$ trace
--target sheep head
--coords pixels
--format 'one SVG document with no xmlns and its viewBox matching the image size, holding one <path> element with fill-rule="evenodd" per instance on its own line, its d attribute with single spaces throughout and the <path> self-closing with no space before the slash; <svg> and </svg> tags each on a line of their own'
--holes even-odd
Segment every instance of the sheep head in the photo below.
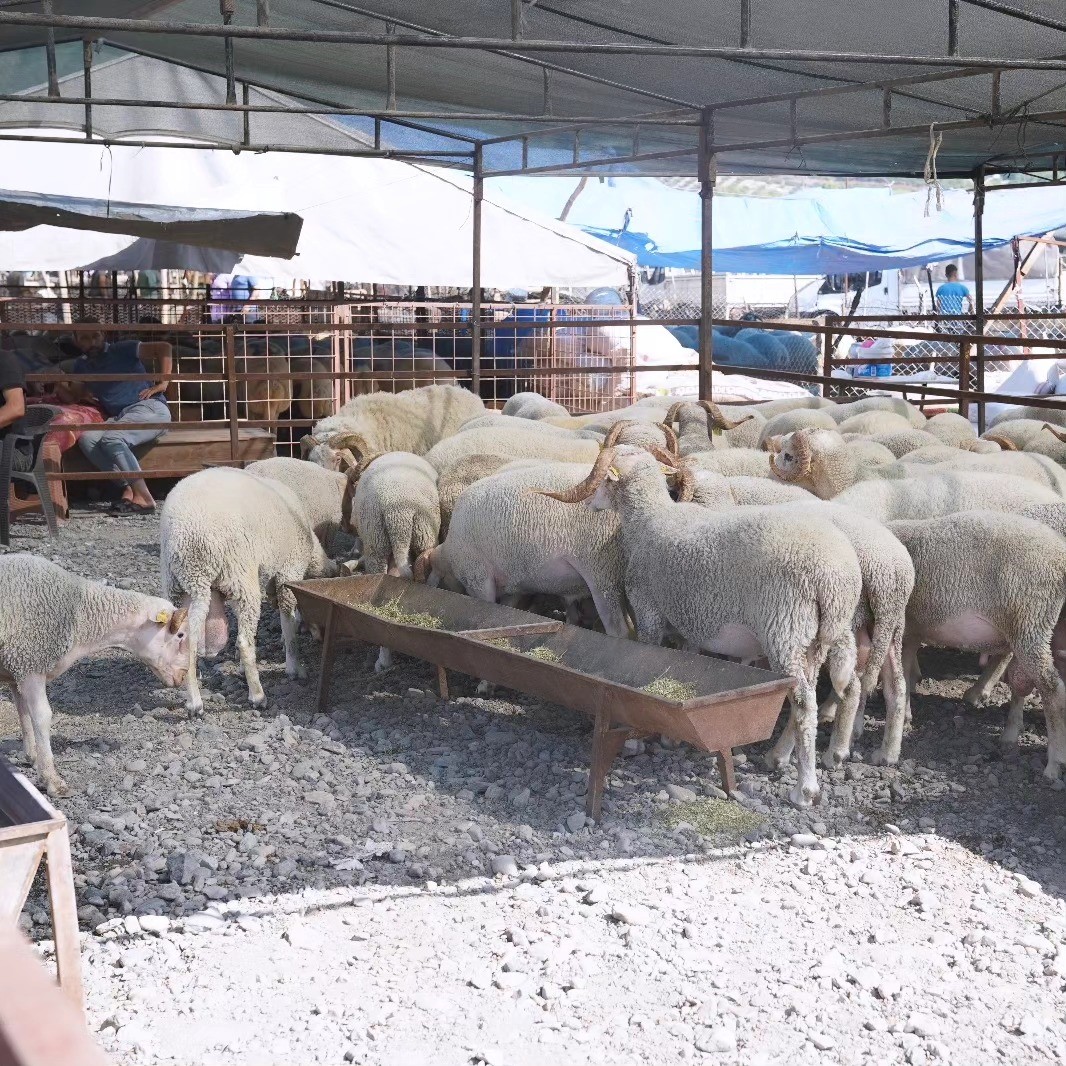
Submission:
<svg viewBox="0 0 1066 1066">
<path fill-rule="evenodd" d="M 671 476 L 679 473 L 676 457 L 655 446 L 643 448 L 628 447 L 625 451 L 620 451 L 620 446 L 602 448 L 589 474 L 584 481 L 564 492 L 553 492 L 539 489 L 540 494 L 564 503 L 580 503 L 591 499 L 606 481 L 619 481 L 622 473 L 615 464 L 619 458 L 630 459 L 638 456 L 644 451 L 655 457 L 663 466 L 665 472 Z"/>
<path fill-rule="evenodd" d="M 621 443 L 628 443 L 621 439 L 632 430 L 641 431 L 654 426 L 663 434 L 666 445 L 666 449 L 676 456 L 679 451 L 679 440 L 672 427 L 667 422 L 661 423 L 650 423 L 634 420 L 620 420 L 613 423 L 602 442 L 601 448 L 612 448 Z M 639 447 L 645 447 L 642 443 L 634 442 Z"/>
<path fill-rule="evenodd" d="M 970 451 L 979 451 L 980 441 L 987 441 L 998 445 L 1002 451 L 1018 451 L 1017 447 L 1013 441 L 1005 437 L 993 433 L 989 433 L 978 440 L 970 441 L 965 442 L 964 449 Z M 1045 423 L 1044 428 L 1049 428 Z"/>
<path fill-rule="evenodd" d="M 717 404 L 707 400 L 699 400 L 699 404 L 707 413 L 708 430 L 712 433 L 735 429 L 754 418 L 755 414 L 749 413 L 740 419 L 734 420 L 728 418 Z"/>
<path fill-rule="evenodd" d="M 802 481 L 810 477 L 813 457 L 809 430 L 800 430 L 794 432 L 785 438 L 775 438 L 777 448 L 772 452 L 770 464 L 772 472 L 778 479 L 787 483 Z"/>
<path fill-rule="evenodd" d="M 1066 432 L 1060 428 L 1044 422 L 1042 429 L 1049 431 L 1058 441 L 1066 443 Z M 986 439 L 994 439 L 990 436 L 987 436 Z"/>
</svg>

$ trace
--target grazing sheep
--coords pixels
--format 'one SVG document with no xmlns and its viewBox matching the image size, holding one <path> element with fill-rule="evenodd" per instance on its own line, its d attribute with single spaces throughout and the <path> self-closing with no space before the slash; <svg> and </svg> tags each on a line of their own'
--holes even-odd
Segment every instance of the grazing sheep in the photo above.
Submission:
<svg viewBox="0 0 1066 1066">
<path fill-rule="evenodd" d="M 68 795 L 68 788 L 56 769 L 51 746 L 52 711 L 46 685 L 83 658 L 95 656 L 110 648 L 122 648 L 137 657 L 168 687 L 184 682 L 187 657 L 187 612 L 166 600 L 93 582 L 34 555 L 19 553 L 0 556 L 0 585 L 3 589 L 3 607 L 0 611 L 0 683 L 12 690 L 20 721 L 25 755 L 35 766 L 50 796 Z"/>
<path fill-rule="evenodd" d="M 424 457 L 442 475 L 458 461 L 472 455 L 495 454 L 508 454 L 512 459 L 533 458 L 566 462 L 592 462 L 599 451 L 598 441 L 578 438 L 571 434 L 557 436 L 525 428 L 517 429 L 509 426 L 501 429 L 483 428 L 456 434 L 436 444 Z"/>
<path fill-rule="evenodd" d="M 690 453 L 685 456 L 687 465 L 694 469 L 715 472 L 727 477 L 742 476 L 760 478 L 772 478 L 771 457 L 769 452 L 746 448 L 731 448 L 729 449 Z"/>
<path fill-rule="evenodd" d="M 523 418 L 507 414 L 492 412 L 471 419 L 458 428 L 457 433 L 464 433 L 479 429 L 508 430 L 514 429 L 571 438 L 575 435 L 572 431 L 537 420 Z"/>
<path fill-rule="evenodd" d="M 1066 540 L 1042 523 L 1018 514 L 972 511 L 923 520 L 892 522 L 889 527 L 908 550 L 915 565 L 916 585 L 907 614 L 903 653 L 910 677 L 916 673 L 918 648 L 923 644 L 994 654 L 1010 651 L 1014 657 L 1007 674 L 1013 694 L 1007 743 L 1016 743 L 1021 721 L 1021 706 L 1026 694 L 1035 686 L 1040 694 L 1047 722 L 1048 754 L 1045 776 L 1055 781 L 1066 762 L 1066 689 L 1057 671 L 1050 645 L 1066 599 Z M 973 550 L 958 550 L 961 544 Z"/>
<path fill-rule="evenodd" d="M 818 714 L 814 686 L 823 661 L 828 663 L 831 682 L 844 703 L 834 725 L 832 751 L 848 743 L 859 696 L 852 625 L 862 591 L 862 575 L 848 539 L 828 522 L 776 508 L 744 508 L 723 512 L 708 511 L 691 503 L 672 503 L 666 477 L 656 457 L 627 447 L 603 450 L 588 477 L 568 491 L 549 494 L 566 505 L 587 501 L 597 511 L 610 510 L 620 518 L 618 539 L 626 562 L 625 589 L 642 641 L 660 645 L 669 624 L 694 648 L 751 660 L 765 655 L 772 668 L 792 677 L 792 724 L 798 738 L 798 781 L 790 796 L 798 806 L 807 806 L 819 797 L 814 750 Z"/>
<path fill-rule="evenodd" d="M 570 414 L 566 407 L 548 399 L 535 392 L 519 392 L 510 397 L 505 403 L 502 411 L 503 415 L 532 420 L 536 420 L 553 417 L 558 418 L 569 418 Z"/>
<path fill-rule="evenodd" d="M 204 709 L 196 672 L 199 643 L 206 635 L 208 656 L 221 650 L 211 634 L 225 631 L 224 615 L 219 619 L 223 600 L 233 603 L 238 623 L 237 643 L 252 706 L 261 706 L 266 700 L 258 674 L 255 641 L 262 603 L 262 581 L 279 608 L 285 653 L 285 671 L 290 678 L 306 676 L 296 651 L 296 600 L 286 583 L 313 577 L 335 576 L 339 566 L 328 560 L 296 495 L 279 481 L 251 476 L 240 470 L 217 467 L 186 476 L 167 496 L 160 519 L 162 588 L 167 598 L 189 597 L 187 707 L 194 714 Z"/>
<path fill-rule="evenodd" d="M 485 413 L 483 401 L 469 391 L 454 385 L 431 385 L 398 393 L 373 393 L 356 397 L 348 402 L 337 413 L 316 424 L 311 434 L 301 439 L 302 457 L 332 469 L 341 469 L 343 451 L 350 450 L 357 461 L 361 456 L 391 451 L 407 451 L 424 456 L 437 442 L 454 434 L 463 423 Z"/>
<path fill-rule="evenodd" d="M 487 602 L 498 602 L 502 597 L 537 593 L 562 597 L 568 604 L 591 595 L 606 633 L 617 636 L 628 636 L 628 625 L 622 597 L 623 566 L 618 541 L 618 517 L 571 507 L 541 495 L 535 490 L 547 488 L 564 493 L 586 480 L 590 463 L 532 462 L 512 465 L 471 485 L 456 501 L 446 539 L 419 560 L 415 578 L 422 579 L 432 571 L 441 585 Z"/>
<path fill-rule="evenodd" d="M 809 492 L 796 486 L 779 483 L 767 478 L 744 476 L 729 477 L 713 471 L 696 469 L 693 474 L 693 495 L 690 501 L 711 510 L 724 510 L 739 506 L 766 506 L 814 499 Z"/>
<path fill-rule="evenodd" d="M 440 508 L 440 539 L 446 537 L 455 505 L 461 494 L 471 485 L 493 474 L 513 461 L 512 457 L 492 454 L 474 454 L 460 459 L 447 468 L 438 476 L 437 485 Z"/>
<path fill-rule="evenodd" d="M 245 468 L 245 472 L 255 477 L 269 478 L 288 487 L 300 501 L 314 532 L 327 552 L 334 535 L 342 525 L 342 503 L 347 480 L 344 474 L 298 459 L 287 457 L 273 457 L 251 463 Z"/>
</svg>

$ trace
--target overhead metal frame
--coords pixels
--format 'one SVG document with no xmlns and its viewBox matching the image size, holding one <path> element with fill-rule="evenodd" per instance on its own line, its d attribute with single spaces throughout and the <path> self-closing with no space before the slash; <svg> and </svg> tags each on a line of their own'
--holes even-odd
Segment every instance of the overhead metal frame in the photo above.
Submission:
<svg viewBox="0 0 1066 1066">
<path fill-rule="evenodd" d="M 1017 127 L 1048 134 L 1048 144 L 1020 143 L 1014 151 L 991 156 L 965 175 L 974 179 L 977 263 L 981 263 L 984 193 L 1009 186 L 987 185 L 987 175 L 1030 171 L 1049 158 L 1054 175 L 1046 184 L 1060 184 L 1059 160 L 1066 157 L 1066 109 L 1028 110 L 1051 89 L 1006 112 L 1001 106 L 1001 81 L 1004 71 L 1066 72 L 1066 57 L 1016 58 L 960 55 L 959 18 L 963 4 L 1066 34 L 1066 21 L 1014 7 L 1000 0 L 948 0 L 945 13 L 946 55 L 896 55 L 757 47 L 752 41 L 750 0 L 738 0 L 740 37 L 738 45 L 690 45 L 667 42 L 561 12 L 542 1 L 541 8 L 628 39 L 607 41 L 527 39 L 524 14 L 538 0 L 510 0 L 510 38 L 455 36 L 344 0 L 312 0 L 316 5 L 381 22 L 384 33 L 277 26 L 268 0 L 256 0 L 256 25 L 234 25 L 235 0 L 221 0 L 219 24 L 57 15 L 50 0 L 40 0 L 41 12 L 15 12 L 0 4 L 0 27 L 34 27 L 45 31 L 48 83 L 46 96 L 0 96 L 0 102 L 83 105 L 85 139 L 104 144 L 93 132 L 93 106 L 158 107 L 238 112 L 243 118 L 243 140 L 232 148 L 253 151 L 313 151 L 299 147 L 254 144 L 249 133 L 252 115 L 284 113 L 365 118 L 374 121 L 374 147 L 331 150 L 333 154 L 427 161 L 470 168 L 474 172 L 475 212 L 473 267 L 475 311 L 480 303 L 480 208 L 485 178 L 515 174 L 615 172 L 670 160 L 691 160 L 700 179 L 704 311 L 701 320 L 700 394 L 709 397 L 714 343 L 709 324 L 713 269 L 711 242 L 715 175 L 724 156 L 824 144 L 919 136 L 932 131 L 1001 130 Z M 795 64 L 816 63 L 843 70 L 872 65 L 933 68 L 926 72 L 872 81 L 857 81 L 819 71 L 808 76 L 840 84 L 700 105 L 539 58 L 540 53 L 714 59 L 801 75 Z M 113 32 L 221 38 L 227 101 L 218 103 L 102 99 L 92 95 L 90 40 Z M 260 85 L 236 74 L 234 40 L 274 41 L 369 46 L 384 48 L 387 87 L 385 108 L 346 107 L 334 101 L 306 100 L 294 106 L 249 104 L 249 85 L 297 97 L 285 88 Z M 483 111 L 399 110 L 396 105 L 396 55 L 410 48 L 480 51 L 540 67 L 545 81 L 541 114 Z M 670 108 L 637 114 L 572 116 L 561 122 L 553 115 L 552 80 L 555 73 L 594 83 Z M 801 134 L 800 105 L 826 96 L 875 94 L 880 103 L 879 125 Z M 714 138 L 717 113 L 777 103 L 787 106 L 789 136 L 724 142 Z M 61 98 L 55 58 L 56 41 L 86 38 L 82 96 Z M 391 149 L 382 145 L 381 128 L 387 122 L 456 141 L 464 146 L 454 151 Z M 920 87 L 962 78 L 990 79 L 981 108 L 943 102 L 919 93 Z M 581 140 L 584 131 L 609 128 L 633 130 L 630 152 L 583 156 Z M 895 125 L 892 100 L 898 96 L 966 116 L 919 124 Z M 529 145 L 538 138 L 568 136 L 572 146 L 570 162 L 529 166 Z M 642 150 L 639 137 L 645 129 L 677 132 L 688 128 L 694 133 L 692 146 Z M 484 164 L 485 148 L 505 144 L 520 146 L 521 167 L 492 169 Z M 493 137 L 466 135 L 433 123 L 517 124 L 522 129 Z M 984 332 L 983 275 L 978 267 L 978 333 Z M 480 317 L 475 312 L 472 332 L 480 334 Z M 237 102 L 236 81 L 242 81 L 242 102 Z M 146 147 L 173 142 L 137 141 Z M 942 170 L 942 177 L 962 176 L 949 169 Z M 1028 187 L 1045 183 L 1035 174 Z"/>
</svg>

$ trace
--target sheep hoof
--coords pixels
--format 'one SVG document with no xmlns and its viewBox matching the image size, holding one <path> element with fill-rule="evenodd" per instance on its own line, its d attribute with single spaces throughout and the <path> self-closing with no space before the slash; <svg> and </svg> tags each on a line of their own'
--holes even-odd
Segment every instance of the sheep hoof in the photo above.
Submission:
<svg viewBox="0 0 1066 1066">
<path fill-rule="evenodd" d="M 259 708 L 265 706 L 267 701 L 265 693 L 262 693 L 257 696 L 249 694 L 249 704 L 254 708 Z"/>
<path fill-rule="evenodd" d="M 483 697 L 492 695 L 494 689 L 494 685 L 486 680 L 483 680 L 478 683 L 476 690 L 476 694 Z"/>
<path fill-rule="evenodd" d="M 303 664 L 298 663 L 291 666 L 286 666 L 285 669 L 286 676 L 291 679 L 303 681 L 307 679 L 307 671 Z"/>
<path fill-rule="evenodd" d="M 1049 761 L 1043 772 L 1043 776 L 1048 782 L 1053 783 L 1058 782 L 1060 778 L 1060 773 L 1062 765 L 1056 761 Z"/>
<path fill-rule="evenodd" d="M 203 702 L 198 700 L 199 701 L 186 701 L 186 709 L 190 717 L 202 717 L 204 712 L 204 706 Z"/>
<path fill-rule="evenodd" d="M 875 751 L 870 755 L 869 761 L 871 765 L 880 766 L 892 766 L 896 764 L 898 760 L 898 756 L 892 757 L 882 748 Z"/>
<path fill-rule="evenodd" d="M 822 764 L 828 770 L 838 769 L 847 759 L 850 753 L 847 751 L 834 751 L 830 749 L 824 752 L 822 756 Z"/>
<path fill-rule="evenodd" d="M 55 798 L 62 798 L 70 795 L 70 789 L 66 782 L 59 775 L 45 780 L 45 788 L 48 795 Z"/>
<path fill-rule="evenodd" d="M 763 761 L 765 767 L 771 771 L 779 771 L 789 764 L 791 757 L 791 753 L 788 755 L 781 755 L 772 751 L 765 754 Z"/>
<path fill-rule="evenodd" d="M 820 797 L 820 789 L 816 786 L 812 787 L 802 787 L 798 784 L 790 790 L 789 797 L 791 803 L 798 808 L 806 808 L 812 806 L 817 803 Z"/>
</svg>

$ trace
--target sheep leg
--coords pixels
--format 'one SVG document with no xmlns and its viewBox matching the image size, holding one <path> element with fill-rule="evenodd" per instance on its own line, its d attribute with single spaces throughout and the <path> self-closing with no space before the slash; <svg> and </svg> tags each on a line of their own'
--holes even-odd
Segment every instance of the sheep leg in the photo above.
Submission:
<svg viewBox="0 0 1066 1066">
<path fill-rule="evenodd" d="M 1046 719 L 1048 758 L 1044 776 L 1051 781 L 1058 780 L 1062 767 L 1066 765 L 1066 688 L 1055 667 L 1049 641 L 1033 638 L 1026 647 L 1015 646 L 1013 650 L 1018 662 L 1029 676 L 1036 679 L 1035 686 L 1040 695 Z"/>
<path fill-rule="evenodd" d="M 994 655 L 990 657 L 977 681 L 967 690 L 963 697 L 964 701 L 975 707 L 981 706 L 993 688 L 1002 678 L 1012 658 L 1012 653 L 1007 652 L 1000 655 Z"/>
<path fill-rule="evenodd" d="M 839 710 L 835 720 L 829 747 L 825 753 L 823 764 L 831 770 L 849 758 L 854 723 L 862 687 L 857 674 L 857 651 L 854 635 L 850 631 L 831 646 L 827 659 L 827 665 L 833 687 L 839 698 Z"/>
<path fill-rule="evenodd" d="M 856 670 L 860 680 L 860 693 L 852 728 L 852 741 L 856 742 L 861 736 L 865 725 L 865 711 L 868 697 L 876 688 L 877 680 L 883 664 L 875 662 L 876 654 L 870 634 L 864 624 L 856 628 L 856 647 L 857 661 Z"/>
<path fill-rule="evenodd" d="M 388 561 L 375 555 L 364 557 L 365 570 L 366 574 L 389 573 L 397 577 L 388 566 Z M 385 672 L 391 668 L 393 664 L 392 650 L 380 645 L 373 669 L 376 674 Z"/>
<path fill-rule="evenodd" d="M 20 692 L 15 690 L 15 703 L 21 726 L 24 753 L 31 766 L 36 766 L 36 745 L 29 705 Z"/>
<path fill-rule="evenodd" d="M 265 705 L 266 699 L 260 680 L 256 659 L 256 635 L 260 616 L 261 602 L 257 579 L 253 595 L 251 587 L 240 589 L 234 597 L 238 624 L 237 645 L 247 684 L 249 702 L 254 707 Z"/>
<path fill-rule="evenodd" d="M 203 701 L 198 678 L 198 658 L 199 642 L 206 634 L 206 626 L 210 611 L 211 592 L 199 591 L 191 598 L 187 630 L 187 648 L 186 707 L 191 715 L 200 715 L 203 711 Z"/>
<path fill-rule="evenodd" d="M 797 807 L 809 807 L 819 799 L 820 791 L 817 778 L 816 762 L 817 704 L 814 686 L 805 678 L 795 685 L 790 699 L 792 707 L 792 727 L 797 741 L 797 782 L 790 792 L 790 801 Z"/>
<path fill-rule="evenodd" d="M 898 762 L 907 712 L 908 696 L 905 673 L 902 664 L 902 649 L 898 639 L 887 656 L 881 672 L 886 712 L 885 729 L 881 749 L 870 758 L 872 763 L 884 765 L 894 765 Z"/>
<path fill-rule="evenodd" d="M 1006 753 L 1016 752 L 1019 746 L 1020 735 L 1024 727 L 1024 711 L 1027 698 L 1034 689 L 1034 680 L 1018 659 L 1014 659 L 1007 669 L 1007 681 L 1011 694 L 1006 724 L 1001 739 L 1001 745 Z"/>
<path fill-rule="evenodd" d="M 665 637 L 667 625 L 665 617 L 654 602 L 644 593 L 638 582 L 627 582 L 627 594 L 633 614 L 639 641 L 657 646 L 661 646 Z"/>
<path fill-rule="evenodd" d="M 789 720 L 773 748 L 764 756 L 764 765 L 771 770 L 780 770 L 790 762 L 795 745 L 795 735 L 793 715 L 790 709 Z"/>
<path fill-rule="evenodd" d="M 52 711 L 46 689 L 47 679 L 42 675 L 32 675 L 23 679 L 19 686 L 19 695 L 27 708 L 34 734 L 37 755 L 36 767 L 49 795 L 59 797 L 70 794 L 68 787 L 55 768 L 51 744 L 51 732 Z"/>
<path fill-rule="evenodd" d="M 499 595 L 494 577 L 486 572 L 468 580 L 463 579 L 464 586 L 470 596 L 483 602 L 496 603 Z M 494 684 L 482 678 L 476 688 L 476 694 L 480 696 L 490 696 L 494 690 Z"/>
<path fill-rule="evenodd" d="M 278 594 L 278 604 L 285 656 L 285 673 L 291 679 L 307 680 L 307 669 L 300 660 L 298 651 L 297 638 L 296 598 L 285 585 Z"/>
</svg>

